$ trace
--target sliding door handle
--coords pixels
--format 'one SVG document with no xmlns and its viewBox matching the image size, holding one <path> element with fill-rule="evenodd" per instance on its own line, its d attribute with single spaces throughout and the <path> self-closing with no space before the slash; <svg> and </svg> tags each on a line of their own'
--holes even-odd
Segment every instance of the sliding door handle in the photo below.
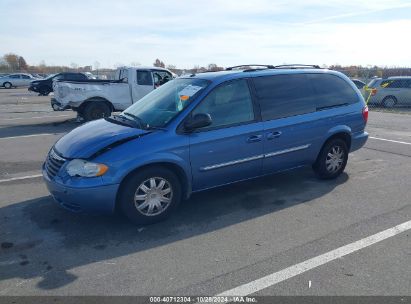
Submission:
<svg viewBox="0 0 411 304">
<path fill-rule="evenodd" d="M 253 135 L 249 137 L 248 136 L 247 141 L 249 143 L 258 142 L 262 140 L 262 135 Z"/>
<path fill-rule="evenodd" d="M 266 136 L 268 140 L 275 139 L 280 137 L 282 133 L 281 131 L 275 131 L 273 132 L 266 133 L 268 134 Z"/>
</svg>

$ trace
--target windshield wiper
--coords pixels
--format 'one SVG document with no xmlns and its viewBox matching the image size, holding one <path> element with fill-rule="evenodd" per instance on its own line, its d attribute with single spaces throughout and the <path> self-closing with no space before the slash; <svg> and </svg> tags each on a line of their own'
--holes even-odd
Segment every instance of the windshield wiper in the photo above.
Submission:
<svg viewBox="0 0 411 304">
<path fill-rule="evenodd" d="M 144 129 L 144 124 L 142 120 L 142 119 L 135 115 L 127 112 L 122 112 L 122 115 L 128 116 L 134 119 L 134 121 L 136 121 L 139 125 L 140 129 Z"/>
<path fill-rule="evenodd" d="M 136 128 L 141 128 L 139 123 L 136 120 L 127 118 L 128 117 L 117 115 L 111 115 L 110 117 L 106 117 L 105 119 L 111 122 L 119 124 L 124 125 L 130 126 Z"/>
</svg>

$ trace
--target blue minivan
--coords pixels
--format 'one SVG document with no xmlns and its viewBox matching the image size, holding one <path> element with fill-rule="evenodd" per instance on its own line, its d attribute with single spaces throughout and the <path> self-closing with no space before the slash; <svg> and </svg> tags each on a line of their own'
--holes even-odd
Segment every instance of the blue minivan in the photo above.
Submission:
<svg viewBox="0 0 411 304">
<path fill-rule="evenodd" d="M 181 200 L 189 197 L 192 193 L 310 164 L 319 178 L 328 179 L 334 178 L 342 173 L 346 165 L 349 153 L 363 147 L 368 137 L 365 128 L 368 117 L 368 109 L 361 94 L 353 83 L 344 74 L 314 66 L 270 66 L 256 68 L 245 66 L 229 68 L 225 71 L 194 74 L 175 79 L 158 88 L 131 106 L 122 113 L 84 124 L 62 137 L 51 149 L 43 166 L 44 179 L 51 194 L 60 205 L 71 211 L 93 213 L 100 212 L 109 213 L 119 210 L 135 223 L 144 224 L 155 222 L 165 218 L 176 208 Z"/>
</svg>

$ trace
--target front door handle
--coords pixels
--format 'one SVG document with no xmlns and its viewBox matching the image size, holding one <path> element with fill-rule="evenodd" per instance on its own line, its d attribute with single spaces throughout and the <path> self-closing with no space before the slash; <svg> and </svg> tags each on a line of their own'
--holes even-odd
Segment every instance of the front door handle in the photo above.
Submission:
<svg viewBox="0 0 411 304">
<path fill-rule="evenodd" d="M 275 131 L 267 133 L 267 135 L 266 136 L 268 140 L 275 139 L 280 137 L 282 133 L 281 131 Z"/>
<path fill-rule="evenodd" d="M 253 135 L 249 137 L 248 136 L 247 141 L 249 143 L 258 142 L 262 140 L 262 135 Z"/>
</svg>

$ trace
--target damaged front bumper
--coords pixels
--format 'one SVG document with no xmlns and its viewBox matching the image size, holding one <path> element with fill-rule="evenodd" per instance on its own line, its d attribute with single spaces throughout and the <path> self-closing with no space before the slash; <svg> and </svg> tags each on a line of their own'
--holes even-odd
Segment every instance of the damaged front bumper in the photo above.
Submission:
<svg viewBox="0 0 411 304">
<path fill-rule="evenodd" d="M 72 108 L 68 105 L 63 105 L 54 98 L 51 98 L 51 107 L 52 107 L 54 111 L 63 111 L 67 109 L 68 109 Z"/>
</svg>

